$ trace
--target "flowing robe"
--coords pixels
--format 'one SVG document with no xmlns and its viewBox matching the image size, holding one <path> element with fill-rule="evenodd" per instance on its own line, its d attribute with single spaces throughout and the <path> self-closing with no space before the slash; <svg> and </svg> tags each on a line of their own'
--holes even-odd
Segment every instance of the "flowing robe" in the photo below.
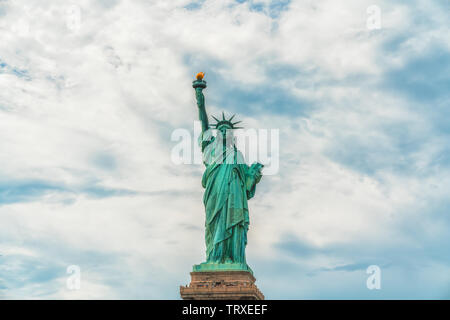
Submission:
<svg viewBox="0 0 450 320">
<path fill-rule="evenodd" d="M 249 226 L 249 216 L 247 200 L 254 196 L 256 183 L 260 181 L 246 164 L 240 151 L 233 145 L 225 148 L 222 143 L 212 136 L 211 129 L 202 133 L 199 138 L 199 144 L 203 153 L 203 159 L 206 169 L 202 178 L 202 185 L 205 189 L 203 201 L 205 206 L 206 216 L 205 225 L 206 263 L 241 263 L 246 264 L 245 249 L 247 242 L 247 233 Z"/>
</svg>

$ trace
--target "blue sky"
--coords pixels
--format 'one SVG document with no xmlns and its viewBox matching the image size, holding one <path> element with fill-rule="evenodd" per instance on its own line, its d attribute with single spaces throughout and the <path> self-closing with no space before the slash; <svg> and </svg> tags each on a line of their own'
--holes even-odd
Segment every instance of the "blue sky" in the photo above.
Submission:
<svg viewBox="0 0 450 320">
<path fill-rule="evenodd" d="M 268 299 L 450 299 L 450 93 L 449 1 L 259 1 L 210 0 L 202 1 L 85 1 L 74 7 L 55 1 L 0 1 L 0 261 L 0 298 L 83 299 L 179 299 L 178 285 L 188 284 L 192 265 L 204 261 L 204 210 L 202 202 L 201 165 L 177 165 L 171 161 L 172 131 L 180 127 L 192 131 L 197 114 L 191 81 L 196 73 L 204 70 L 208 86 L 205 92 L 208 114 L 234 113 L 246 128 L 280 129 L 280 167 L 277 175 L 264 176 L 249 204 L 251 220 L 247 259 L 257 278 L 257 284 Z M 381 290 L 368 290 L 366 268 L 372 264 L 381 268 Z M 81 290 L 68 290 L 66 268 L 77 264 L 81 270 Z M 368 6 L 380 7 L 381 29 L 367 29 Z"/>
</svg>

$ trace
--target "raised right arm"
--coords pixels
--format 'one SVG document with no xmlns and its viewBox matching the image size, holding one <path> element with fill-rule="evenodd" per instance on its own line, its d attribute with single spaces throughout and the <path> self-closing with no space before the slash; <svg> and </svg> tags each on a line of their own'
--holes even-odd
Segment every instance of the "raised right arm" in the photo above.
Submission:
<svg viewBox="0 0 450 320">
<path fill-rule="evenodd" d="M 209 127 L 209 123 L 208 118 L 205 107 L 205 99 L 202 90 L 207 87 L 206 86 L 206 81 L 200 80 L 194 80 L 193 85 L 194 89 L 195 87 L 197 104 L 199 112 L 199 120 L 201 121 L 202 125 L 202 132 L 208 131 Z"/>
</svg>

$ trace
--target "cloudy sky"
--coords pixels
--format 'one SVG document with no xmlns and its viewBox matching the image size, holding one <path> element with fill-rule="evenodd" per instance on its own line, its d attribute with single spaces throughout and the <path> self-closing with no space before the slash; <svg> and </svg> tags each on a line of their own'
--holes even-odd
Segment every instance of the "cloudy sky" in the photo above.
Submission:
<svg viewBox="0 0 450 320">
<path fill-rule="evenodd" d="M 187 285 L 192 265 L 204 261 L 204 213 L 201 182 L 202 164 L 175 164 L 170 154 L 176 144 L 170 137 L 179 127 L 193 132 L 193 121 L 198 118 L 192 81 L 197 71 L 205 71 L 208 85 L 205 92 L 208 114 L 235 113 L 247 128 L 279 130 L 279 171 L 263 177 L 255 196 L 250 202 L 250 224 L 247 259 L 257 278 L 257 285 L 268 299 L 371 299 L 450 298 L 450 37 L 449 1 L 365 1 L 262 0 L 80 1 L 0 1 L 0 6 L 0 298 L 88 299 L 93 298 L 179 299 L 179 285 Z M 381 289 L 368 290 L 366 268 L 376 264 L 381 269 Z M 67 286 L 67 268 L 73 264 L 81 269 L 81 289 L 71 291 Z M 380 20 L 374 21 L 378 7 Z"/>
</svg>

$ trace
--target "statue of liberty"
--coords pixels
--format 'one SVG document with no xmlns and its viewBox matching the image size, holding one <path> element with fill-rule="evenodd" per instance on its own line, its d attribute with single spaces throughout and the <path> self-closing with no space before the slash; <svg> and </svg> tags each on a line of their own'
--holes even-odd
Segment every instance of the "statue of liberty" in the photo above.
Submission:
<svg viewBox="0 0 450 320">
<path fill-rule="evenodd" d="M 204 74 L 200 72 L 192 85 L 195 89 L 200 121 L 202 125 L 202 132 L 199 138 L 199 145 L 203 154 L 203 161 L 206 168 L 202 178 L 202 185 L 205 190 L 203 199 L 206 213 L 205 226 L 206 262 L 194 266 L 194 271 L 235 270 L 243 270 L 252 272 L 246 263 L 245 250 L 247 242 L 247 233 L 249 226 L 248 200 L 254 196 L 256 185 L 261 179 L 261 171 L 263 164 L 255 163 L 251 166 L 246 165 L 241 152 L 236 148 L 232 131 L 240 127 L 235 126 L 241 121 L 232 122 L 234 115 L 227 120 L 223 112 L 220 120 L 213 116 L 216 122 L 210 126 L 205 108 L 205 100 L 202 91 L 206 87 L 206 83 L 203 79 Z M 217 134 L 213 137 L 212 128 L 217 130 Z"/>
</svg>

